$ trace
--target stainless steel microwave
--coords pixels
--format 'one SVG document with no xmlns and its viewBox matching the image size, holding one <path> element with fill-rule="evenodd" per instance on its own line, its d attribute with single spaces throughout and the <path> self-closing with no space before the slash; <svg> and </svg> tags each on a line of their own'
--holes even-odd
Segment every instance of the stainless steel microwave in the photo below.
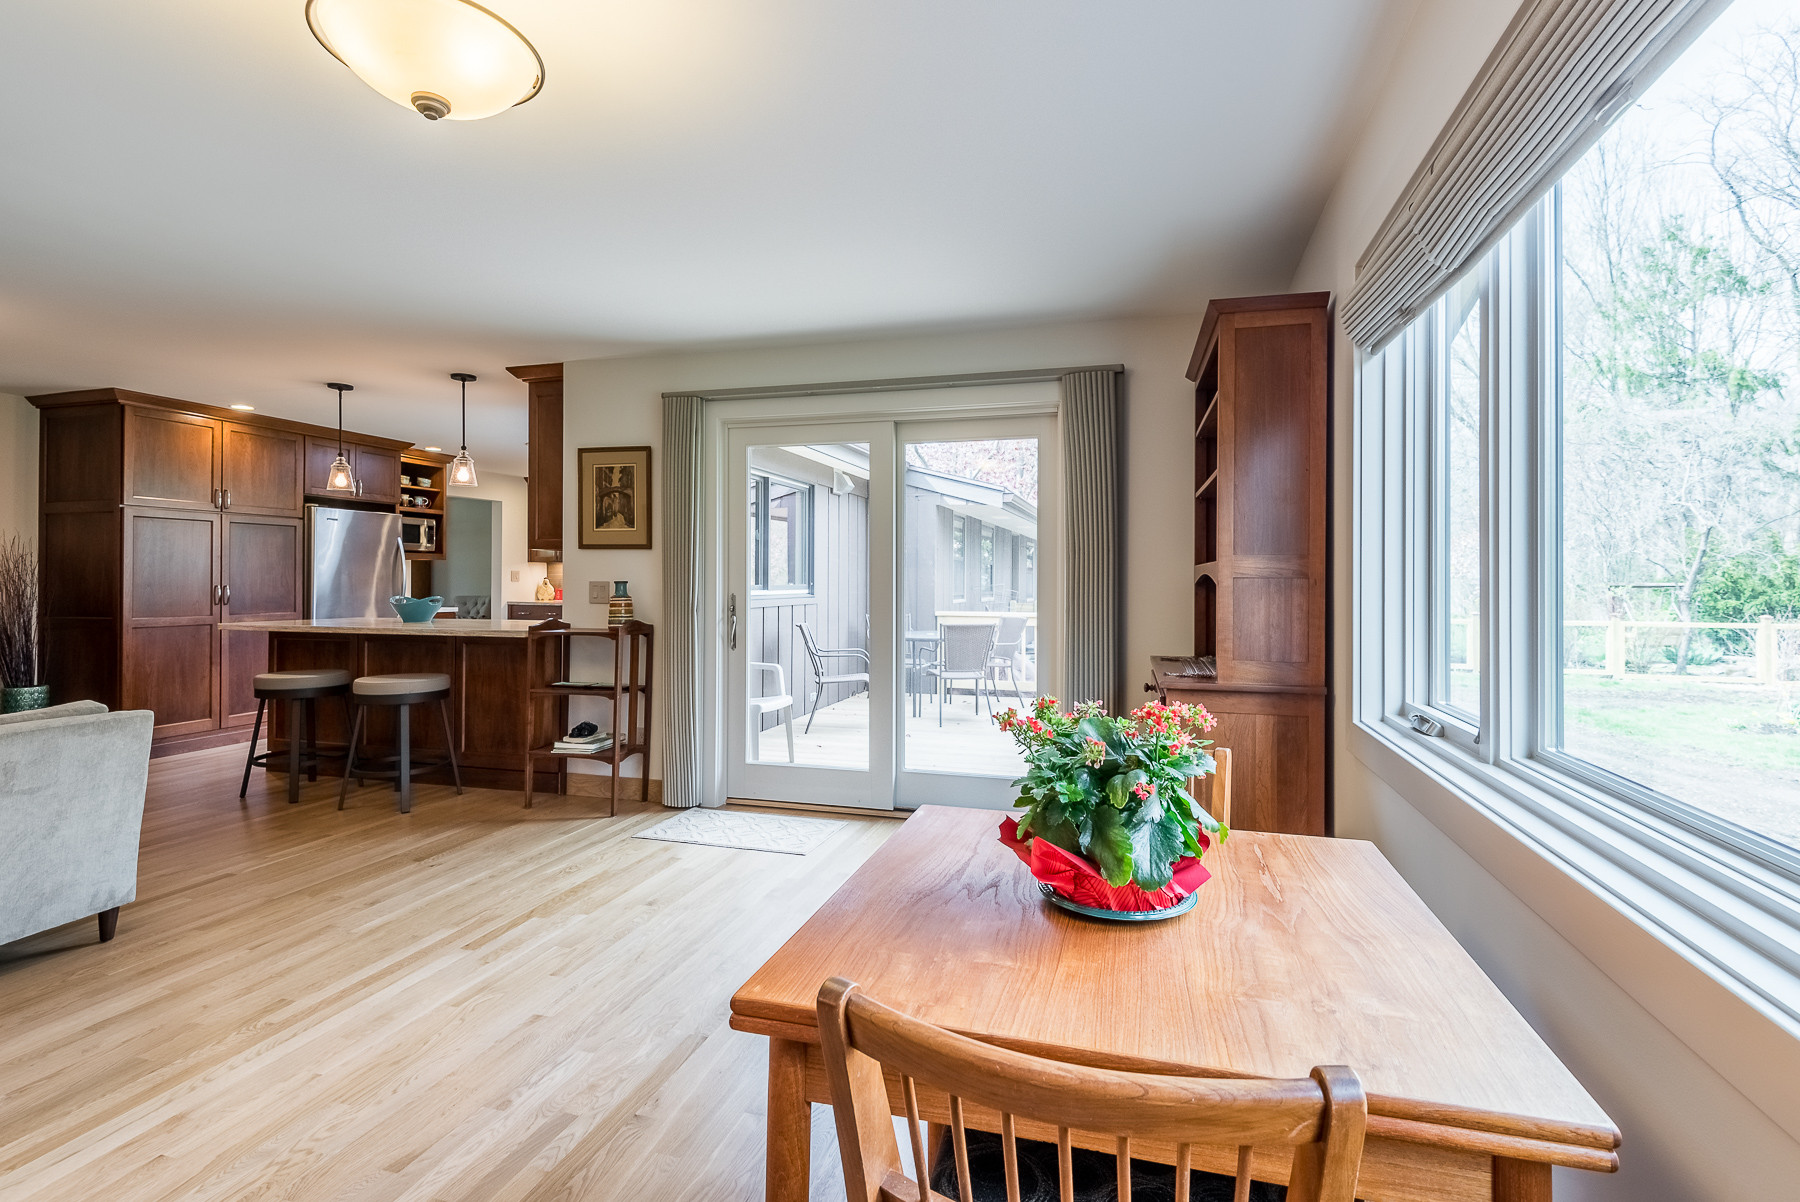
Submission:
<svg viewBox="0 0 1800 1202">
<path fill-rule="evenodd" d="M 402 543 L 407 551 L 431 553 L 438 551 L 438 523 L 436 518 L 401 515 L 402 531 Z"/>
</svg>

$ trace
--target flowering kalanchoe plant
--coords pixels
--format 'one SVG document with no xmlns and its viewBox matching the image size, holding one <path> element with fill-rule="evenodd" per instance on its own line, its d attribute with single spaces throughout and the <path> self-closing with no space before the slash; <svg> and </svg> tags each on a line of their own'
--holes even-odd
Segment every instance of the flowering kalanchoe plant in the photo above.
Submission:
<svg viewBox="0 0 1800 1202">
<path fill-rule="evenodd" d="M 1150 703 L 1121 718 L 1108 717 L 1100 703 L 1091 701 L 1062 713 L 1055 698 L 1039 697 L 1028 714 L 1011 707 L 994 720 L 1016 740 L 1030 767 L 1026 775 L 1013 782 L 1021 791 L 1014 804 L 1027 812 L 1018 822 L 1018 839 L 1037 837 L 1091 861 L 1113 887 L 1132 881 L 1149 893 L 1169 884 L 1177 861 L 1185 855 L 1201 856 L 1200 831 L 1219 842 L 1229 834 L 1186 790 L 1188 779 L 1214 771 L 1209 740 L 1198 737 L 1217 723 L 1202 705 Z"/>
</svg>

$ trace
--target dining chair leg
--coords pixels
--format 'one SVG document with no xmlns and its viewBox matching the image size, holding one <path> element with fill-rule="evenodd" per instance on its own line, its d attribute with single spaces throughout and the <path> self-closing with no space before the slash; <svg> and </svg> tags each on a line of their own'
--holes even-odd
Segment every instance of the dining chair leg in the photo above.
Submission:
<svg viewBox="0 0 1800 1202">
<path fill-rule="evenodd" d="M 353 773 L 355 754 L 364 723 L 367 708 L 354 706 L 354 715 L 344 768 L 344 772 L 340 787 L 340 795 L 337 809 L 344 810 L 348 787 Z"/>
<path fill-rule="evenodd" d="M 411 726 L 410 719 L 411 705 L 398 705 L 398 761 L 395 782 L 399 794 L 398 813 L 407 814 L 411 812 L 412 794 L 411 767 Z"/>
<path fill-rule="evenodd" d="M 460 770 L 456 757 L 454 746 L 454 740 L 448 719 L 447 700 L 439 702 L 439 713 L 446 741 L 446 745 L 457 795 L 464 793 L 460 778 Z"/>
<path fill-rule="evenodd" d="M 288 804 L 297 804 L 299 800 L 301 763 L 305 734 L 305 705 L 289 700 L 288 705 L 290 722 L 288 768 Z"/>
<path fill-rule="evenodd" d="M 240 801 L 246 798 L 247 788 L 253 767 L 267 700 L 266 698 L 259 698 L 257 712 L 253 727 L 253 732 L 239 793 Z"/>
</svg>

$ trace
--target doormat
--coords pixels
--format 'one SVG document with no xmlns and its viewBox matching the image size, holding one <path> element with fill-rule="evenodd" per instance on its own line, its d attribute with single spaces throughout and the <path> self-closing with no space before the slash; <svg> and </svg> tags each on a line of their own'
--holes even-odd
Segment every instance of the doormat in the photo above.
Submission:
<svg viewBox="0 0 1800 1202">
<path fill-rule="evenodd" d="M 631 837 L 635 838 L 687 843 L 805 856 L 846 825 L 844 821 L 754 812 L 737 812 L 694 807 Z"/>
</svg>

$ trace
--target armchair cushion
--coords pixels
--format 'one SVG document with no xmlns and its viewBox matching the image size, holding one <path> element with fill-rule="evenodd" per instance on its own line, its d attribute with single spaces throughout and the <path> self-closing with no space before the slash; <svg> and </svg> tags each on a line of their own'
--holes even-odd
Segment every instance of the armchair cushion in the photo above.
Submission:
<svg viewBox="0 0 1800 1202">
<path fill-rule="evenodd" d="M 133 901 L 153 717 L 149 711 L 108 712 L 98 703 L 80 702 L 23 715 L 8 715 L 0 728 L 0 944 Z"/>
</svg>

